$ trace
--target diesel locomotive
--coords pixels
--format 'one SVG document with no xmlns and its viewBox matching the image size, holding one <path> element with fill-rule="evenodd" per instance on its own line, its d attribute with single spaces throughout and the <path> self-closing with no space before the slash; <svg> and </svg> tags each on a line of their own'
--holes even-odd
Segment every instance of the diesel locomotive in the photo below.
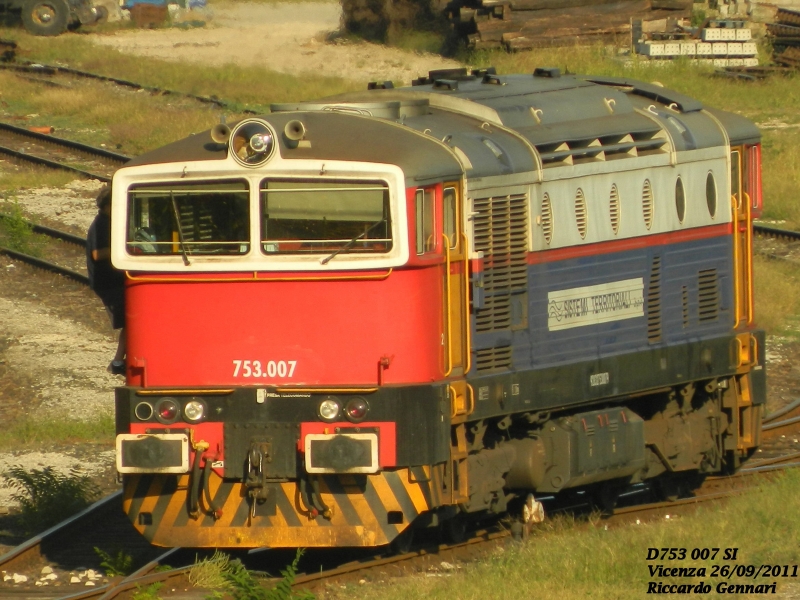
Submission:
<svg viewBox="0 0 800 600">
<path fill-rule="evenodd" d="M 624 78 L 565 75 L 549 67 L 527 75 L 498 75 L 492 69 L 432 72 L 405 89 L 374 82 L 367 90 L 312 102 L 273 105 L 270 114 L 217 127 L 140 156 L 118 170 L 113 179 L 112 262 L 126 273 L 127 383 L 116 390 L 117 466 L 124 483 L 124 509 L 137 529 L 155 545 L 196 547 L 300 547 L 377 546 L 401 540 L 417 527 L 441 527 L 457 536 L 466 519 L 508 511 L 535 520 L 538 497 L 580 490 L 608 502 L 632 484 L 648 481 L 668 497 L 709 474 L 734 471 L 758 447 L 765 396 L 764 335 L 754 322 L 751 221 L 761 210 L 760 133 L 751 122 L 660 86 Z"/>
</svg>

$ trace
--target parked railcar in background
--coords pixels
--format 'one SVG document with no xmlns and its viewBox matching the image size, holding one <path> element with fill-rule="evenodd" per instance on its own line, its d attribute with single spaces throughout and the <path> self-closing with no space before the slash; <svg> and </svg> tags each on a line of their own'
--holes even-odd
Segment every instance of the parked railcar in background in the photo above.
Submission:
<svg viewBox="0 0 800 600">
<path fill-rule="evenodd" d="M 147 540 L 163 546 L 309 547 L 382 545 L 417 527 L 442 525 L 457 533 L 466 518 L 519 509 L 530 519 L 534 496 L 582 489 L 610 503 L 623 488 L 649 479 L 668 496 L 708 474 L 735 470 L 758 446 L 765 393 L 764 336 L 754 322 L 751 219 L 761 211 L 760 135 L 753 123 L 659 86 L 626 79 L 561 75 L 557 69 L 538 69 L 531 75 L 498 76 L 491 70 L 433 72 L 408 89 L 373 83 L 368 91 L 314 102 L 273 106 L 272 114 L 221 126 L 143 155 L 116 172 L 113 185 L 112 261 L 127 274 L 127 382 L 117 390 L 117 466 L 124 479 L 124 509 Z"/>
</svg>

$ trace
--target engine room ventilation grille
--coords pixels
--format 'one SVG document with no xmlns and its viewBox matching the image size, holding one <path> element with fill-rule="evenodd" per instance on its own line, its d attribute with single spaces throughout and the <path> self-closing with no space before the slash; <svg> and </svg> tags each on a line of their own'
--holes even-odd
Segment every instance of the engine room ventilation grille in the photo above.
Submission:
<svg viewBox="0 0 800 600">
<path fill-rule="evenodd" d="M 618 234 L 620 225 L 621 211 L 620 200 L 617 185 L 613 184 L 611 189 L 609 201 L 609 211 L 611 228 L 615 236 Z"/>
<path fill-rule="evenodd" d="M 652 187 L 650 181 L 646 179 L 643 184 L 642 197 L 642 211 L 644 223 L 647 230 L 650 230 L 652 226 L 654 215 L 654 199 Z"/>
<path fill-rule="evenodd" d="M 698 315 L 699 321 L 703 322 L 716 320 L 719 315 L 719 303 L 720 297 L 718 279 L 716 268 L 707 270 L 699 271 L 698 276 Z"/>
<path fill-rule="evenodd" d="M 588 225 L 588 219 L 586 202 L 584 194 L 580 188 L 576 191 L 575 204 L 575 212 L 577 228 L 581 239 L 585 239 Z"/>
<path fill-rule="evenodd" d="M 662 337 L 661 314 L 661 256 L 654 256 L 652 262 L 650 276 L 647 293 L 647 335 L 649 343 L 656 343 L 661 341 Z"/>
<path fill-rule="evenodd" d="M 528 197 L 524 194 L 512 195 L 477 199 L 473 200 L 474 221 L 474 243 L 476 251 L 483 252 L 484 258 L 483 284 L 485 301 L 484 306 L 476 311 L 476 332 L 485 332 L 509 329 L 512 325 L 510 295 L 527 291 Z"/>
<path fill-rule="evenodd" d="M 669 151 L 667 134 L 661 128 L 648 131 L 624 134 L 617 134 L 595 138 L 538 144 L 536 148 L 540 155 L 544 167 L 560 166 L 602 161 L 664 153 Z"/>
<path fill-rule="evenodd" d="M 511 358 L 512 351 L 510 346 L 482 349 L 476 350 L 476 368 L 477 372 L 482 373 L 499 370 L 507 370 L 511 368 L 512 362 Z"/>
<path fill-rule="evenodd" d="M 551 201 L 549 195 L 545 193 L 542 200 L 541 207 L 541 221 L 540 223 L 545 241 L 548 245 L 551 243 L 553 232 L 553 217 Z"/>
</svg>

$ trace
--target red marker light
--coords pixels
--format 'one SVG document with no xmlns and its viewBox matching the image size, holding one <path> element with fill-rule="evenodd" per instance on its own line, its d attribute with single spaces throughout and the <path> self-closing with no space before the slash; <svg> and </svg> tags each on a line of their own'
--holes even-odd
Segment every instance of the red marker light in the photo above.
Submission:
<svg viewBox="0 0 800 600">
<path fill-rule="evenodd" d="M 357 397 L 349 400 L 345 408 L 345 412 L 348 420 L 355 422 L 363 420 L 367 414 L 369 408 L 366 400 Z"/>
<path fill-rule="evenodd" d="M 170 398 L 164 398 L 156 406 L 156 418 L 163 423 L 171 423 L 178 419 L 180 412 L 180 408 L 176 401 Z"/>
</svg>

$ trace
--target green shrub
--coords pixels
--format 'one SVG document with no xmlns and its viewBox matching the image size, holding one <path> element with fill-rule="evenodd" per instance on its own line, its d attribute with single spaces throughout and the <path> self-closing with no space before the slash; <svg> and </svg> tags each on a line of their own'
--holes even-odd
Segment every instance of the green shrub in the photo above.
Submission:
<svg viewBox="0 0 800 600">
<path fill-rule="evenodd" d="M 12 250 L 38 257 L 41 253 L 41 242 L 33 232 L 32 226 L 24 217 L 18 202 L 14 202 L 1 205 L 4 210 L 0 219 L 0 244 Z"/>
<path fill-rule="evenodd" d="M 100 490 L 88 476 L 79 474 L 73 470 L 67 475 L 56 472 L 52 467 L 27 471 L 19 466 L 13 466 L 4 475 L 8 481 L 6 485 L 15 490 L 11 497 L 21 505 L 21 524 L 27 533 L 37 533 L 68 518 L 86 507 L 100 495 Z"/>
<path fill-rule="evenodd" d="M 206 577 L 210 574 L 208 572 L 209 567 L 219 568 L 223 579 L 225 592 L 235 600 L 314 600 L 314 595 L 308 592 L 295 592 L 292 588 L 296 577 L 298 564 L 302 555 L 302 550 L 298 549 L 296 556 L 292 563 L 280 572 L 282 578 L 273 589 L 264 588 L 249 570 L 238 559 L 230 560 L 228 556 L 217 552 L 212 558 L 199 562 Z M 218 591 L 208 596 L 206 600 L 216 600 L 223 597 L 222 593 Z M 209 579 L 217 583 L 218 579 L 214 577 Z"/>
<path fill-rule="evenodd" d="M 102 559 L 100 564 L 105 570 L 106 575 L 110 577 L 119 576 L 125 576 L 130 575 L 133 571 L 133 557 L 122 550 L 118 550 L 114 556 L 97 547 L 93 547 L 95 552 Z"/>
</svg>

